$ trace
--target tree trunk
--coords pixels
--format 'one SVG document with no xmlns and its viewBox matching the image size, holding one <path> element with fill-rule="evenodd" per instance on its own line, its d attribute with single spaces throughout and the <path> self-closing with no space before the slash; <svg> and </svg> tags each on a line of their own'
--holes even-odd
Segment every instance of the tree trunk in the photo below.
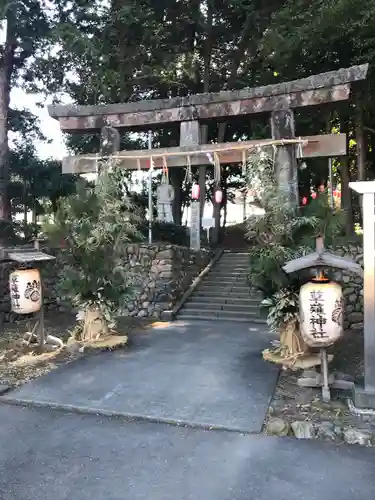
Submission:
<svg viewBox="0 0 375 500">
<path fill-rule="evenodd" d="M 88 307 L 85 312 L 84 326 L 81 340 L 85 342 L 86 341 L 94 341 L 99 339 L 109 334 L 109 330 L 107 322 L 103 316 L 102 312 L 98 308 L 92 307 Z"/>
<path fill-rule="evenodd" d="M 217 204 L 213 200 L 214 205 L 213 212 L 213 217 L 215 221 L 215 225 L 213 229 L 213 234 L 212 239 L 214 244 L 217 244 L 219 242 L 220 232 L 220 224 L 221 204 Z M 227 128 L 227 123 L 222 121 L 219 125 L 218 132 L 218 141 L 219 143 L 224 142 L 226 130 Z M 214 189 L 215 191 L 215 186 Z"/>
<path fill-rule="evenodd" d="M 222 204 L 223 212 L 223 229 L 227 228 L 226 227 L 227 222 L 228 204 L 228 183 L 229 171 L 229 167 L 224 167 L 223 172 L 223 180 L 222 184 L 223 196 Z"/>
<path fill-rule="evenodd" d="M 223 216 L 223 226 L 224 230 L 226 228 L 227 220 L 227 201 L 225 197 L 224 196 L 224 200 L 223 211 L 224 211 Z"/>
<path fill-rule="evenodd" d="M 174 223 L 177 225 L 181 225 L 182 221 L 181 193 L 183 180 L 184 172 L 182 168 L 171 168 L 170 171 L 170 182 L 174 190 L 174 198 L 172 206 L 172 211 Z"/>
<path fill-rule="evenodd" d="M 356 143 L 357 167 L 357 180 L 361 181 L 365 180 L 366 172 L 366 147 L 365 134 L 364 134 L 362 118 L 359 113 L 356 117 L 355 131 Z"/>
<path fill-rule="evenodd" d="M 206 199 L 206 165 L 201 165 L 199 168 L 199 182 L 198 180 L 200 191 L 200 218 L 202 221 Z M 208 141 L 208 126 L 204 124 L 201 128 L 201 132 L 200 143 L 205 145 Z"/>
<path fill-rule="evenodd" d="M 9 156 L 8 135 L 8 124 L 10 93 L 11 77 L 13 72 L 15 45 L 13 21 L 13 11 L 12 2 L 7 10 L 7 28 L 4 49 L 0 59 L 0 221 L 11 221 L 11 215 L 10 204 L 8 194 L 9 172 L 8 167 Z"/>
<path fill-rule="evenodd" d="M 246 52 L 246 49 L 249 43 L 249 35 L 251 30 L 253 15 L 248 13 L 240 35 L 238 46 L 232 57 L 232 68 L 226 85 L 224 90 L 232 90 L 232 89 L 236 82 L 239 68 Z M 213 242 L 218 244 L 220 232 L 220 207 L 215 204 L 214 207 L 214 212 L 215 226 L 213 229 Z M 224 142 L 227 126 L 227 122 L 220 122 L 218 130 L 218 143 Z"/>
<path fill-rule="evenodd" d="M 35 225 L 37 224 L 37 214 L 36 201 L 34 198 L 33 202 L 32 211 L 32 224 Z"/>
<path fill-rule="evenodd" d="M 209 92 L 210 86 L 210 71 L 212 52 L 212 39 L 213 17 L 213 4 L 212 0 L 208 0 L 207 3 L 206 30 L 206 36 L 204 44 L 203 69 L 203 93 Z M 206 165 L 200 165 L 199 170 L 200 203 L 200 220 L 203 216 L 206 198 Z M 201 128 L 200 144 L 206 144 L 208 141 L 208 126 L 204 124 Z"/>
<path fill-rule="evenodd" d="M 8 143 L 8 128 L 7 123 L 8 119 L 9 99 L 9 93 L 6 72 L 3 67 L 0 70 L 0 220 L 10 221 L 10 211 L 8 195 L 8 180 L 9 176 L 8 167 L 8 158 L 9 154 Z"/>
<path fill-rule="evenodd" d="M 342 208 L 345 212 L 346 216 L 346 232 L 348 236 L 354 233 L 354 229 L 353 216 L 352 199 L 352 195 L 351 190 L 349 187 L 350 178 L 349 159 L 349 129 L 348 122 L 349 121 L 345 120 L 342 127 L 342 131 L 347 134 L 347 149 L 348 153 L 345 157 L 341 157 L 340 162 L 340 169 L 342 201 Z"/>
<path fill-rule="evenodd" d="M 26 235 L 27 226 L 28 222 L 28 215 L 27 196 L 27 191 L 26 182 L 24 179 L 23 186 L 23 195 L 24 213 L 24 229 Z"/>
</svg>

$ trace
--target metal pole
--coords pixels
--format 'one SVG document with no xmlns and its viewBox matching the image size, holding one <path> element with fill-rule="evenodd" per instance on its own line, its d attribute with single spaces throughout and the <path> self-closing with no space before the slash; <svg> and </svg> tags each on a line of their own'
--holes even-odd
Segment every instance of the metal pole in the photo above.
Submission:
<svg viewBox="0 0 375 500">
<path fill-rule="evenodd" d="M 329 158 L 328 163 L 329 161 L 329 199 L 331 208 L 335 207 L 334 206 L 333 187 L 333 181 L 332 162 L 332 158 Z"/>
<path fill-rule="evenodd" d="M 150 158 L 150 164 L 148 182 L 148 199 L 149 221 L 149 244 L 152 244 L 152 228 L 153 216 L 152 193 L 152 180 L 153 164 L 153 160 L 151 156 Z M 151 150 L 152 148 L 152 132 L 150 129 L 148 132 L 148 149 Z"/>
</svg>

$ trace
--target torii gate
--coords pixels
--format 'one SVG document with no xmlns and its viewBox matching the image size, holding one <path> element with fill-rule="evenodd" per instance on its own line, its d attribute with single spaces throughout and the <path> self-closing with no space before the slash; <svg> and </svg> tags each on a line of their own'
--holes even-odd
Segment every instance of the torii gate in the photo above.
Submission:
<svg viewBox="0 0 375 500">
<path fill-rule="evenodd" d="M 189 156 L 191 165 L 208 165 L 206 152 L 216 153 L 221 164 L 239 162 L 243 161 L 243 153 L 259 145 L 278 144 L 275 160 L 276 178 L 279 188 L 287 192 L 292 202 L 298 203 L 297 155 L 304 158 L 345 156 L 347 152 L 347 143 L 345 134 L 331 134 L 295 139 L 294 108 L 332 103 L 349 100 L 352 84 L 366 79 L 369 64 L 365 64 L 313 76 L 299 80 L 249 89 L 200 94 L 179 98 L 148 100 L 130 103 L 90 106 L 58 105 L 48 107 L 50 116 L 59 120 L 62 131 L 70 133 L 77 132 L 90 132 L 110 126 L 119 129 L 141 130 L 174 122 L 180 122 L 180 148 L 152 149 L 152 156 L 155 168 L 161 168 L 166 158 L 168 167 L 181 167 L 187 164 L 186 157 Z M 257 113 L 270 113 L 272 140 L 254 141 L 200 145 L 200 135 L 201 121 Z M 150 165 L 150 150 L 122 151 L 116 153 L 116 165 L 129 169 L 148 169 Z M 63 173 L 83 173 L 96 172 L 98 155 L 86 155 L 70 156 L 63 159 Z M 303 144 L 298 149 L 296 144 Z"/>
</svg>

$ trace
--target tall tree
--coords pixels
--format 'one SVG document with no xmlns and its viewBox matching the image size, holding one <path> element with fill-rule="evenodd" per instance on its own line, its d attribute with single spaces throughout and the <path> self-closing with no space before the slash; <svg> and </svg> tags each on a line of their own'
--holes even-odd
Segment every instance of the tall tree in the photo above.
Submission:
<svg viewBox="0 0 375 500">
<path fill-rule="evenodd" d="M 31 59 L 41 47 L 49 30 L 49 23 L 47 14 L 43 7 L 44 2 L 37 0 L 3 0 L 0 9 L 0 24 L 4 42 L 0 46 L 0 221 L 10 221 L 11 213 L 8 193 L 9 173 L 9 155 L 8 136 L 10 111 L 9 107 L 11 87 L 23 73 Z"/>
</svg>

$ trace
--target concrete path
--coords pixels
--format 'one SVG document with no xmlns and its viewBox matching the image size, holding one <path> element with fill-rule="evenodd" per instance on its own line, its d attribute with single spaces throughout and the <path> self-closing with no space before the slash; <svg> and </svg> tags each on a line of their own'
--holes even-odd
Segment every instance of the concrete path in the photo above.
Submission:
<svg viewBox="0 0 375 500">
<path fill-rule="evenodd" d="M 2 400 L 17 400 L 45 405 L 58 406 L 67 409 L 78 408 L 82 411 L 103 414 L 112 414 L 166 422 L 178 422 L 193 426 L 248 432 L 260 432 L 277 377 L 277 368 L 262 361 L 260 351 L 268 345 L 271 337 L 264 325 L 249 326 L 245 324 L 234 324 L 229 322 L 199 323 L 188 323 L 178 322 L 164 328 L 150 330 L 147 334 L 138 336 L 129 350 L 103 354 L 70 364 L 7 394 Z"/>
<path fill-rule="evenodd" d="M 337 447 L 316 442 L 303 442 L 287 438 L 274 438 L 221 431 L 207 431 L 161 424 L 126 422 L 120 420 L 89 415 L 66 414 L 45 409 L 31 409 L 0 405 L 0 500 L 271 500 L 372 500 L 375 496 L 375 454 L 373 450 L 352 446 Z"/>
<path fill-rule="evenodd" d="M 290 438 L 273 438 L 259 435 L 265 412 L 275 384 L 276 369 L 260 360 L 260 350 L 271 340 L 265 328 L 226 323 L 179 324 L 142 334 L 128 351 L 98 355 L 66 366 L 0 398 L 0 500 L 225 500 L 369 500 L 375 498 L 375 450 L 352 446 L 337 447 L 319 442 L 301 441 Z M 71 407 L 81 409 L 84 413 L 65 411 Z M 26 404 L 22 406 L 10 405 L 9 401 Z M 109 417 L 112 412 L 123 417 Z M 184 421 L 185 426 L 175 425 Z"/>
</svg>

